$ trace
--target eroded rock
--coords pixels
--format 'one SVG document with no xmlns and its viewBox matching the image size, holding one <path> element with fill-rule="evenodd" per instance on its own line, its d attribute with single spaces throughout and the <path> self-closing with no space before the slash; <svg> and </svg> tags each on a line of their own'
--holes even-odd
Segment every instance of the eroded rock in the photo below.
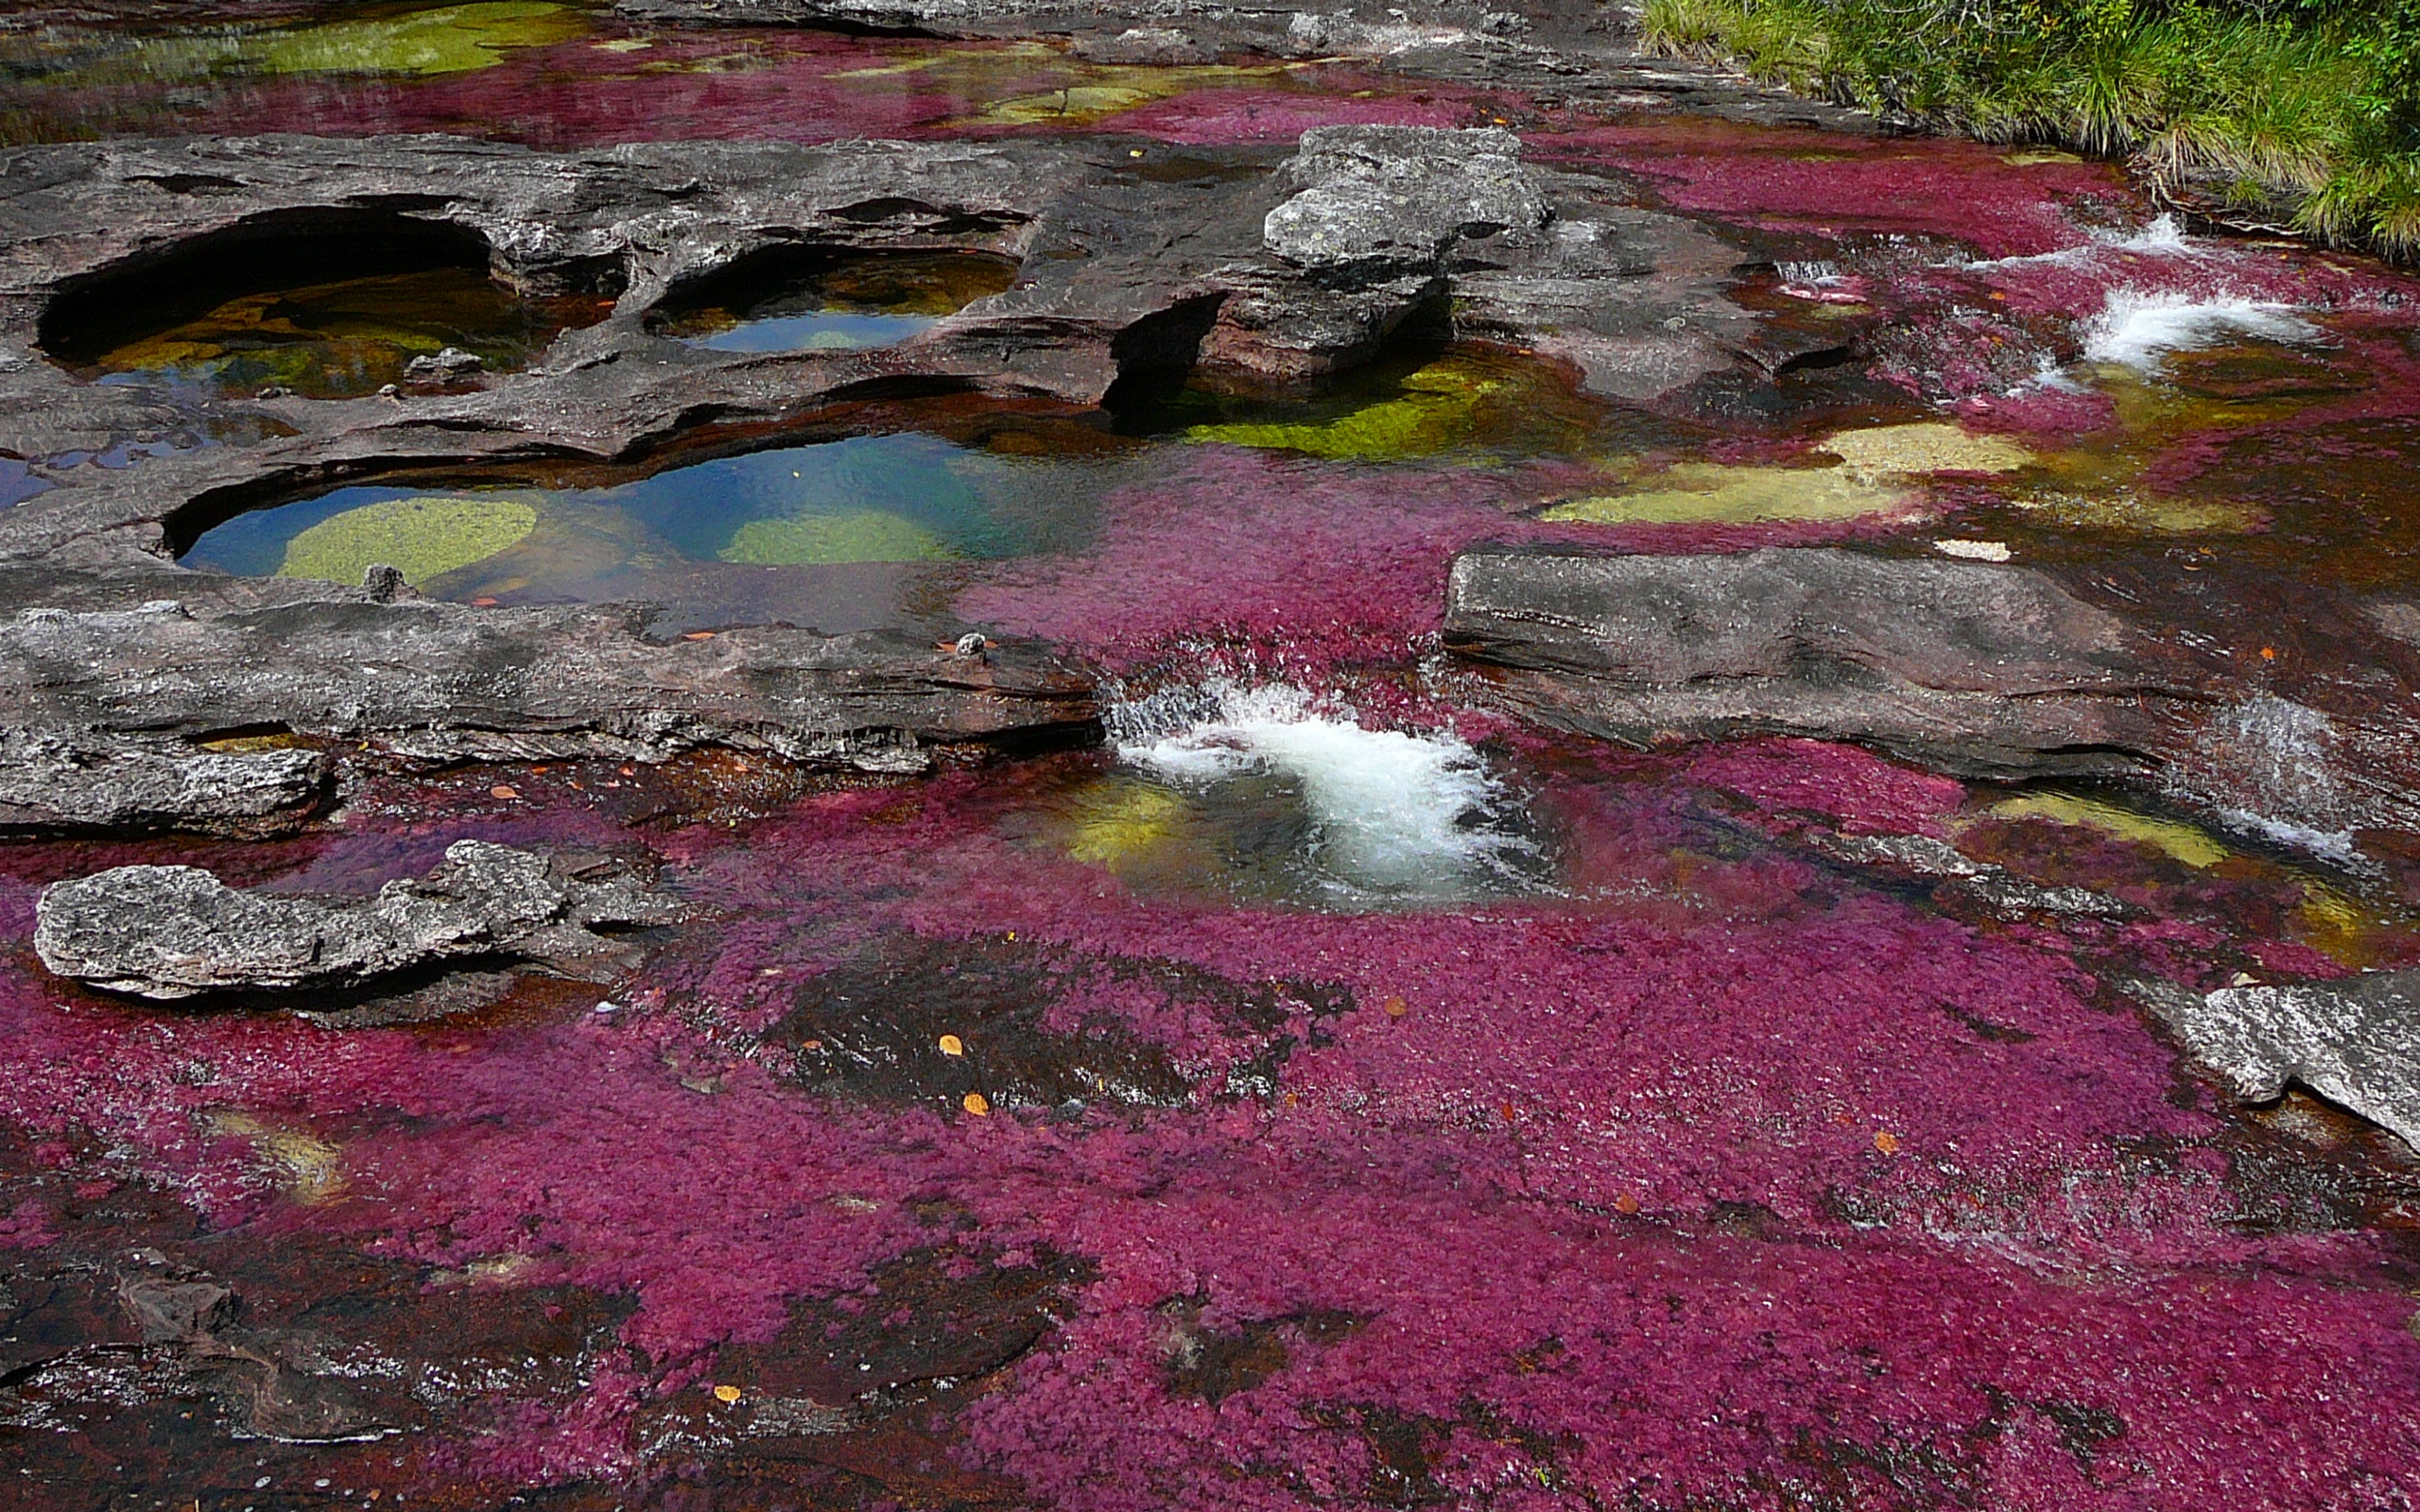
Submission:
<svg viewBox="0 0 2420 1512">
<path fill-rule="evenodd" d="M 1835 549 L 1773 548 L 1729 556 L 1611 557 L 1489 549 L 1463 554 L 1452 568 L 1446 627 L 1447 645 L 1478 668 L 1481 692 L 1546 723 L 1642 746 L 1761 732 L 1855 741 L 1963 774 L 2140 773 L 2174 744 L 2169 725 L 2206 694 L 2201 678 L 2115 615 L 2079 600 L 2032 569 L 1944 560 L 1877 558 Z"/>
<path fill-rule="evenodd" d="M 128 866 L 48 887 L 38 903 L 34 946 L 50 971 L 110 990 L 166 1001 L 223 990 L 351 985 L 452 958 L 507 957 L 574 966 L 613 953 L 612 932 L 677 921 L 685 912 L 675 901 L 648 887 L 617 860 L 571 863 L 542 853 L 467 839 L 449 847 L 444 864 L 424 878 L 389 884 L 373 898 L 350 900 L 282 896 L 233 889 L 203 868 L 181 866 Z"/>
<path fill-rule="evenodd" d="M 2162 993 L 2155 1004 L 2195 1058 L 2214 1072 L 2234 1096 L 2251 1103 L 2273 1102 L 2293 1084 L 2372 1120 L 2420 1149 L 2420 970 L 2363 973 L 2339 981 L 2222 988 L 2201 997 L 2187 992 Z"/>
<path fill-rule="evenodd" d="M 172 830 L 248 839 L 290 832 L 306 822 L 330 789 L 331 760 L 318 750 L 196 751 L 127 746 L 103 747 L 23 732 L 0 738 L 0 831 L 137 833 Z"/>
</svg>

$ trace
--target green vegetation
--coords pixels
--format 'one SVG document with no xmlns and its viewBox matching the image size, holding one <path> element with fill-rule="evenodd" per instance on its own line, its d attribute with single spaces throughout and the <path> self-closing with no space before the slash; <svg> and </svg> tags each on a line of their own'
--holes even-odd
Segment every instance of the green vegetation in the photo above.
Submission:
<svg viewBox="0 0 2420 1512">
<path fill-rule="evenodd" d="M 1647 45 L 1663 53 L 1729 59 L 1758 77 L 1806 93 L 1913 116 L 1995 143 L 2050 143 L 2129 160 L 2166 197 L 2214 215 L 2408 257 L 2420 253 L 2420 0 L 1646 0 L 1640 26 Z"/>
<path fill-rule="evenodd" d="M 946 544 L 929 532 L 898 515 L 884 511 L 866 510 L 836 515 L 809 515 L 752 521 L 741 526 L 720 556 L 723 560 L 760 565 L 796 565 L 948 559 L 953 554 Z"/>
<path fill-rule="evenodd" d="M 1432 455 L 1459 446 L 1473 433 L 1478 404 L 1503 387 L 1503 380 L 1484 374 L 1477 366 L 1445 358 L 1422 367 L 1401 380 L 1402 396 L 1369 404 L 1332 420 L 1316 422 L 1245 422 L 1196 425 L 1185 432 L 1186 440 L 1297 451 L 1330 459 L 1385 460 Z"/>
<path fill-rule="evenodd" d="M 494 497 L 418 497 L 372 504 L 340 513 L 301 531 L 288 543 L 278 576 L 358 582 L 372 564 L 394 565 L 415 588 L 445 573 L 492 558 L 525 540 L 537 525 L 537 511 L 526 503 Z"/>
</svg>

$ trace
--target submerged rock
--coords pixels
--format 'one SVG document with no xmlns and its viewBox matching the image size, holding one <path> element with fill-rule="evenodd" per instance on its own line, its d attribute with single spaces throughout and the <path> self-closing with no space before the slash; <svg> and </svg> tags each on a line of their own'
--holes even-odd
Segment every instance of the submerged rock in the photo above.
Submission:
<svg viewBox="0 0 2420 1512">
<path fill-rule="evenodd" d="M 677 921 L 684 912 L 675 901 L 646 886 L 616 860 L 577 865 L 539 852 L 466 839 L 448 848 L 444 864 L 424 879 L 388 884 L 373 899 L 351 900 L 279 896 L 233 889 L 201 868 L 131 865 L 46 888 L 38 902 L 35 948 L 49 971 L 108 989 L 164 1001 L 228 989 L 346 986 L 457 957 L 503 957 L 570 964 L 613 953 L 609 932 Z"/>
<path fill-rule="evenodd" d="M 2233 1095 L 2249 1102 L 2273 1102 L 2293 1083 L 2374 1121 L 2420 1149 L 2420 971 L 2371 972 L 2339 981 L 2222 988 L 2201 997 L 2182 992 L 2161 994 L 2157 1005 L 2194 1057 L 2218 1074 Z"/>
<path fill-rule="evenodd" d="M 1774 549 L 1728 556 L 1611 557 L 1489 549 L 1463 554 L 1452 568 L 1446 625 L 1447 644 L 1481 672 L 1488 692 L 1518 712 L 1552 724 L 1638 745 L 1757 733 L 1788 733 L 1862 743 L 1964 774 L 2139 773 L 2169 742 L 2165 716 L 2201 695 L 2198 679 L 2115 615 L 2081 601 L 2031 569 L 1957 561 L 1871 558 L 1836 549 Z"/>
<path fill-rule="evenodd" d="M 332 763 L 324 753 L 307 748 L 234 751 L 160 749 L 128 747 L 98 748 L 37 734 L 0 738 L 0 829 L 39 831 L 182 832 L 249 838 L 286 833 L 305 823 L 329 790 Z"/>
</svg>

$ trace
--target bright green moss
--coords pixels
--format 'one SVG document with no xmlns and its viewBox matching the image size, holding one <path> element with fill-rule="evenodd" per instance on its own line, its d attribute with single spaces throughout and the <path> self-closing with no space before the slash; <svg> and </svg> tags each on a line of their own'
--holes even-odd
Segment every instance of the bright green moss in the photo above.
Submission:
<svg viewBox="0 0 2420 1512">
<path fill-rule="evenodd" d="M 1229 423 L 1194 426 L 1185 433 L 1187 440 L 1296 451 L 1325 458 L 1377 460 L 1432 455 L 1463 442 L 1473 432 L 1479 402 L 1504 386 L 1501 381 L 1449 359 L 1425 366 L 1403 380 L 1403 396 L 1375 403 L 1329 421 L 1305 423 Z"/>
<path fill-rule="evenodd" d="M 423 497 L 375 503 L 337 514 L 297 534 L 288 544 L 278 576 L 357 582 L 373 563 L 395 566 L 412 585 L 497 555 L 527 538 L 537 525 L 537 511 L 527 504 L 506 498 Z"/>
<path fill-rule="evenodd" d="M 727 561 L 765 565 L 795 565 L 945 559 L 954 554 L 938 537 L 894 513 L 871 510 L 834 515 L 809 515 L 751 522 L 741 527 L 719 556 Z"/>
</svg>

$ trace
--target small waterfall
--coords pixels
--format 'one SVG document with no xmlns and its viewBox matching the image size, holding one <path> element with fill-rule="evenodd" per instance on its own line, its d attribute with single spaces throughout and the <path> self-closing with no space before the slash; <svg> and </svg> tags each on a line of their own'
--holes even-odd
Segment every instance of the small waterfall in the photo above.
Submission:
<svg viewBox="0 0 2420 1512">
<path fill-rule="evenodd" d="M 2307 341 L 2317 337 L 2318 330 L 2288 305 L 2228 296 L 2191 297 L 2179 293 L 2148 294 L 2123 289 L 2112 291 L 2101 313 L 2086 328 L 2084 354 L 2088 360 L 2118 364 L 2153 374 L 2168 352 L 2201 349 L 2241 337 L 2276 342 Z"/>
<path fill-rule="evenodd" d="M 1122 761 L 1174 787 L 1202 791 L 1249 776 L 1275 776 L 1296 785 L 1313 826 L 1313 854 L 1302 859 L 1339 902 L 1443 900 L 1534 890 L 1543 857 L 1536 843 L 1518 831 L 1514 798 L 1469 744 L 1448 731 L 1409 732 L 1364 728 L 1348 710 L 1324 709 L 1306 690 L 1281 683 L 1250 686 L 1219 680 L 1158 692 L 1113 710 L 1109 729 Z"/>
</svg>

